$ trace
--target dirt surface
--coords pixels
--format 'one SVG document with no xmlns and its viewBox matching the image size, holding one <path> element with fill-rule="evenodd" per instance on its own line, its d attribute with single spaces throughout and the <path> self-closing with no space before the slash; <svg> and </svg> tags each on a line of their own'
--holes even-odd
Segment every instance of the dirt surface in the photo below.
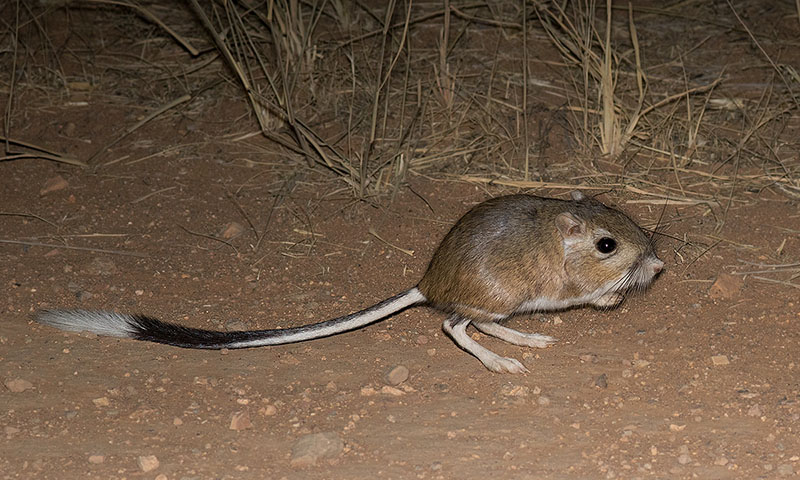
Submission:
<svg viewBox="0 0 800 480">
<path fill-rule="evenodd" d="M 663 207 L 626 192 L 587 189 L 649 227 L 660 225 L 659 255 L 668 265 L 649 290 L 609 312 L 587 308 L 517 317 L 509 325 L 560 339 L 552 348 L 529 350 L 470 332 L 492 351 L 521 360 L 531 372 L 525 375 L 495 375 L 453 344 L 440 328 L 444 315 L 419 306 L 361 330 L 301 344 L 233 351 L 200 351 L 58 331 L 32 322 L 36 309 L 70 307 L 143 313 L 191 326 L 216 329 L 279 328 L 310 323 L 358 310 L 416 284 L 437 244 L 454 221 L 476 203 L 496 195 L 519 191 L 411 174 L 392 202 L 355 202 L 340 179 L 317 169 L 291 167 L 288 159 L 229 141 L 231 135 L 256 129 L 244 103 L 229 90 L 209 90 L 179 114 L 154 120 L 113 146 L 102 149 L 150 110 L 115 90 L 125 79 L 144 91 L 153 83 L 110 69 L 111 87 L 98 77 L 92 91 L 46 96 L 28 84 L 16 90 L 13 136 L 83 159 L 101 151 L 93 170 L 37 159 L 0 162 L 0 269 L 5 301 L 0 327 L 1 479 L 196 479 L 465 478 L 689 478 L 716 479 L 793 477 L 800 468 L 800 302 L 797 289 L 778 280 L 764 265 L 797 265 L 800 252 L 798 203 L 770 188 L 737 188 L 733 198 L 712 183 L 690 187 L 715 199 L 711 203 Z M 68 44 L 71 18 L 61 12 L 48 19 L 53 44 Z M 406 367 L 409 377 L 399 383 L 386 377 L 394 367 Z M 62 68 L 79 75 L 75 57 L 64 54 Z M 125 44 L 112 29 L 103 31 L 103 42 Z M 539 189 L 536 195 L 565 196 L 566 189 Z M 301 455 L 310 438 L 327 444 Z M 89 11 L 81 21 L 113 13 Z M 566 176 L 563 182 L 579 186 L 583 180 Z"/>
</svg>

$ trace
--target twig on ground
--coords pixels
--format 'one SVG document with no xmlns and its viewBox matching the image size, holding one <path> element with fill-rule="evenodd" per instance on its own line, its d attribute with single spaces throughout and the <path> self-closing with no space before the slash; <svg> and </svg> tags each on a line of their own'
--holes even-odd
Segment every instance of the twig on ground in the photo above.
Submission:
<svg viewBox="0 0 800 480">
<path fill-rule="evenodd" d="M 160 27 L 171 36 L 193 56 L 199 55 L 199 50 L 194 47 L 187 39 L 180 35 L 162 21 L 148 9 L 140 5 L 121 1 L 109 0 L 88 0 L 89 3 L 114 5 L 121 6 L 133 9 L 146 18 Z"/>
<path fill-rule="evenodd" d="M 375 228 L 369 227 L 369 233 L 386 245 L 399 251 L 409 256 L 414 256 L 414 250 L 406 249 L 395 245 L 387 241 L 380 236 L 374 229 Z"/>
<path fill-rule="evenodd" d="M 189 101 L 193 96 L 186 94 L 159 108 L 148 115 L 144 119 L 129 127 L 120 135 L 109 143 L 96 151 L 86 162 L 91 165 L 96 157 L 100 155 L 123 139 L 160 115 L 185 102 Z"/>
<path fill-rule="evenodd" d="M 5 239 L 0 239 L 0 243 L 24 245 L 29 246 L 35 246 L 48 248 L 87 251 L 98 253 L 144 258 L 148 258 L 151 256 L 143 253 L 94 248 L 63 245 L 29 241 L 24 241 Z"/>
<path fill-rule="evenodd" d="M 239 254 L 238 249 L 231 243 L 223 239 L 216 236 L 202 233 L 193 231 L 181 225 L 177 226 L 187 233 L 191 235 L 200 237 L 219 242 L 228 246 L 233 249 L 234 253 Z"/>
<path fill-rule="evenodd" d="M 65 156 L 41 146 L 19 140 L 14 139 L 3 136 L 0 136 L 0 141 L 11 144 L 34 150 L 39 153 L 25 153 L 11 154 L 0 158 L 0 161 L 21 159 L 26 158 L 40 158 L 77 166 L 85 167 L 87 164 L 72 157 Z"/>
<path fill-rule="evenodd" d="M 41 221 L 48 224 L 53 227 L 59 227 L 54 223 L 43 218 L 43 217 L 33 214 L 21 212 L 0 212 L 0 216 L 16 216 L 33 218 Z"/>
</svg>

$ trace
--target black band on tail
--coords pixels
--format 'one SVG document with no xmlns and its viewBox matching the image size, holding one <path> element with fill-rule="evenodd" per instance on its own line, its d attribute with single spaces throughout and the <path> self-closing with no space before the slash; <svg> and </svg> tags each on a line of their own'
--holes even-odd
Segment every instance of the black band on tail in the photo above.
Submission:
<svg viewBox="0 0 800 480">
<path fill-rule="evenodd" d="M 359 328 L 377 321 L 411 306 L 427 301 L 417 289 L 412 289 L 389 298 L 363 310 L 344 316 L 313 324 L 290 328 L 241 331 L 216 331 L 187 327 L 162 321 L 152 317 L 141 315 L 126 315 L 131 331 L 129 337 L 139 340 L 197 349 L 219 349 L 226 348 L 233 349 L 292 343 L 325 337 Z M 397 307 L 373 319 L 369 316 L 409 296 L 407 303 L 399 303 Z"/>
</svg>

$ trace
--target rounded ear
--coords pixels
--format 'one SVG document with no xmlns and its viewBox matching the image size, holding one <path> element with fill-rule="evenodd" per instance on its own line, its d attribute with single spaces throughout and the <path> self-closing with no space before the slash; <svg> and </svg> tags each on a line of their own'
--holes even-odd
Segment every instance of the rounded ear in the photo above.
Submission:
<svg viewBox="0 0 800 480">
<path fill-rule="evenodd" d="M 572 199 L 576 201 L 580 201 L 586 198 L 582 191 L 578 190 L 574 190 L 570 192 Z"/>
<path fill-rule="evenodd" d="M 563 238 L 572 237 L 584 234 L 586 230 L 585 222 L 567 211 L 558 215 L 555 220 L 556 226 Z"/>
</svg>

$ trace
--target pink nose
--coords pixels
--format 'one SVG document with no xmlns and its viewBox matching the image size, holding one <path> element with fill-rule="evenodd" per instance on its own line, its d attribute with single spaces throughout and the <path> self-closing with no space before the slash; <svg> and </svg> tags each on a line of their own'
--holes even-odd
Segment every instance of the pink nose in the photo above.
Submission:
<svg viewBox="0 0 800 480">
<path fill-rule="evenodd" d="M 663 270 L 664 265 L 663 261 L 659 260 L 657 260 L 651 264 L 651 268 L 654 276 Z"/>
</svg>

